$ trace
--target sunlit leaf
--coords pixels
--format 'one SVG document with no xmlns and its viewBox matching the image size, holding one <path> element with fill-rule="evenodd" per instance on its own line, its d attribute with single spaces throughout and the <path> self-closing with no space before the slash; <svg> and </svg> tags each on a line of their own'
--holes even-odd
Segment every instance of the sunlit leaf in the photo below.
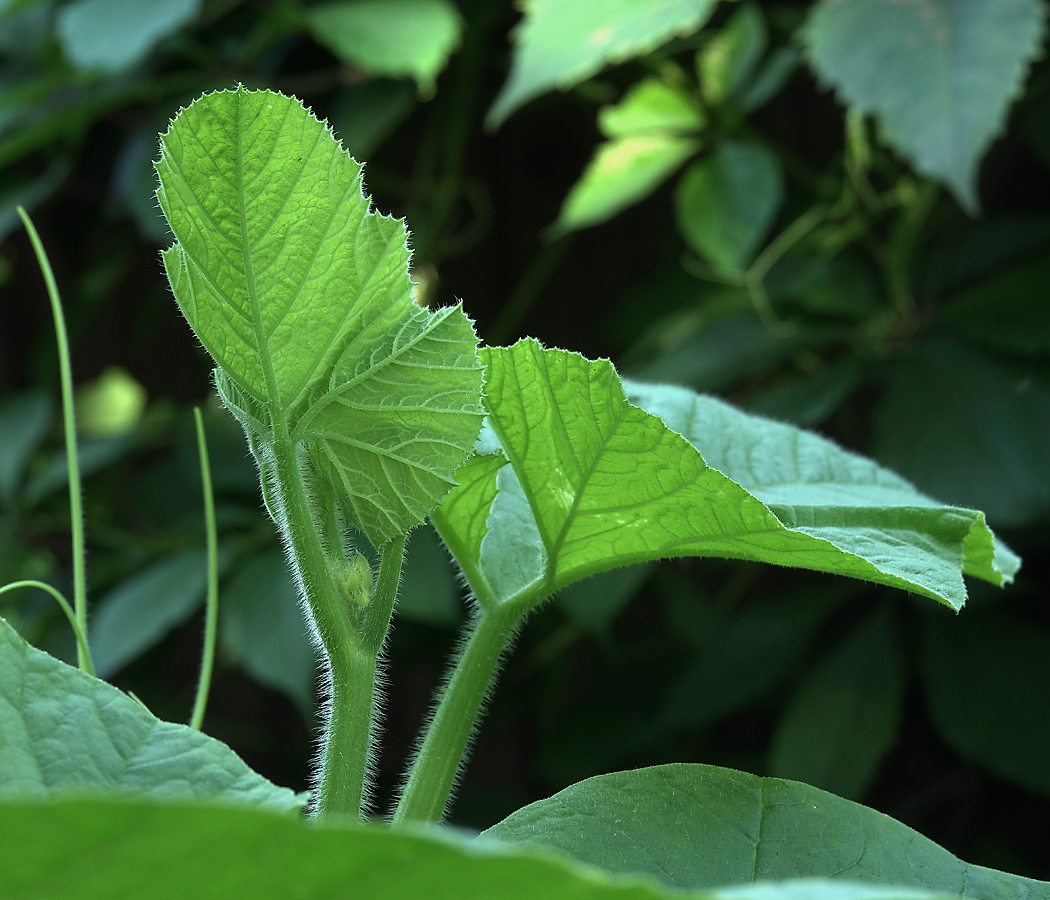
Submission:
<svg viewBox="0 0 1050 900">
<path fill-rule="evenodd" d="M 452 474 L 469 452 L 481 423 L 481 372 L 472 325 L 458 306 L 430 313 L 412 303 L 404 222 L 374 213 L 361 189 L 361 168 L 338 145 L 327 128 L 296 101 L 274 93 L 239 89 L 207 95 L 181 112 L 162 139 L 159 199 L 178 243 L 164 253 L 165 267 L 183 314 L 220 367 L 217 382 L 226 403 L 247 428 L 261 453 L 279 435 L 308 450 L 315 466 L 346 500 L 345 510 L 376 547 L 412 528 L 453 486 Z"/>
<path fill-rule="evenodd" d="M 696 132 L 705 124 L 705 117 L 698 103 L 685 89 L 651 77 L 633 86 L 619 103 L 605 107 L 599 111 L 598 123 L 601 131 L 607 138 L 624 138 L 632 135 L 656 132 Z"/>
</svg>

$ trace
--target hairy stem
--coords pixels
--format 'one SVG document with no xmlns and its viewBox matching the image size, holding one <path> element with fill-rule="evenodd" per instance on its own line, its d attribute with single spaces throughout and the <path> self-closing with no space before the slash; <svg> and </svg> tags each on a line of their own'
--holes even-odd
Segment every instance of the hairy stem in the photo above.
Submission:
<svg viewBox="0 0 1050 900">
<path fill-rule="evenodd" d="M 195 408 L 194 413 L 201 473 L 206 525 L 208 579 L 205 630 L 201 669 L 194 706 L 189 725 L 195 730 L 200 730 L 208 700 L 213 670 L 217 631 L 218 609 L 218 539 L 210 465 L 202 416 L 199 408 Z"/>
<path fill-rule="evenodd" d="M 394 825 L 410 821 L 439 822 L 444 815 L 458 773 L 483 703 L 494 679 L 501 656 L 522 617 L 521 607 L 495 605 L 479 612 L 449 680 L 441 693 L 440 701 L 409 774 L 393 818 Z"/>
<path fill-rule="evenodd" d="M 59 591 L 49 584 L 35 580 L 23 580 L 9 583 L 0 588 L 0 594 L 19 588 L 38 588 L 50 594 L 59 604 L 71 626 L 77 643 L 78 654 L 82 654 L 86 662 L 81 668 L 91 676 L 95 674 L 87 642 L 73 611 L 64 597 Z"/>
<path fill-rule="evenodd" d="M 45 281 L 52 309 L 59 353 L 61 389 L 67 461 L 72 541 L 72 556 L 74 591 L 74 610 L 78 633 L 84 640 L 78 640 L 77 656 L 79 669 L 92 672 L 88 648 L 87 600 L 86 585 L 86 558 L 79 464 L 78 460 L 70 353 L 63 311 L 57 285 L 45 250 L 37 232 L 25 209 L 19 205 L 18 211 L 28 234 Z"/>
</svg>

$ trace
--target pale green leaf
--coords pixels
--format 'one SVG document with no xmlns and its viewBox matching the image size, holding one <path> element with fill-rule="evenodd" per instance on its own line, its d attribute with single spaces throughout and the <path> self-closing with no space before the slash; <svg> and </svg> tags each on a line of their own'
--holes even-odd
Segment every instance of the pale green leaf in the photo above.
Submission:
<svg viewBox="0 0 1050 900">
<path fill-rule="evenodd" d="M 674 37 L 687 35 L 699 29 L 711 15 L 717 0 L 596 0 L 584 3 L 568 3 L 561 0 L 533 0 L 527 5 L 525 17 L 514 33 L 516 48 L 509 77 L 488 115 L 489 126 L 497 126 L 514 110 L 538 95 L 555 88 L 565 89 L 591 76 L 609 63 L 617 63 L 652 50 Z"/>
<path fill-rule="evenodd" d="M 958 610 L 966 600 L 962 571 L 1000 583 L 1011 579 L 1018 562 L 1004 547 L 997 547 L 981 513 L 937 504 L 891 473 L 810 433 L 742 413 L 720 402 L 679 388 L 631 384 L 631 399 L 652 411 L 629 404 L 613 366 L 524 340 L 511 347 L 484 350 L 488 371 L 486 401 L 491 425 L 526 498 L 536 528 L 535 549 L 543 565 L 520 602 L 533 603 L 579 579 L 616 567 L 668 556 L 714 556 L 752 560 L 846 575 L 922 593 Z M 484 542 L 495 542 L 492 517 L 482 528 L 477 510 L 454 500 L 436 516 L 438 526 L 480 599 L 510 600 L 506 582 L 494 582 Z M 483 468 L 475 461 L 469 469 L 477 499 L 496 494 L 500 458 Z M 523 535 L 519 515 L 509 518 L 517 536 Z M 511 581 L 518 590 L 530 579 L 520 575 Z"/>
<path fill-rule="evenodd" d="M 775 731 L 770 752 L 770 771 L 777 776 L 799 780 L 852 799 L 862 796 L 875 777 L 880 762 L 896 741 L 902 710 L 904 686 L 904 661 L 887 609 L 880 610 L 859 625 L 816 664 L 801 683 L 784 710 Z"/>
<path fill-rule="evenodd" d="M 551 229 L 555 235 L 600 224 L 629 206 L 645 198 L 700 148 L 696 139 L 658 132 L 637 134 L 601 144 L 578 182 L 574 185 L 564 203 L 559 218 Z"/>
<path fill-rule="evenodd" d="M 705 123 L 705 117 L 701 108 L 689 92 L 678 86 L 669 84 L 656 78 L 648 78 L 633 86 L 619 103 L 602 108 L 598 116 L 599 129 L 606 137 L 614 139 L 655 132 L 694 132 L 700 130 Z"/>
<path fill-rule="evenodd" d="M 917 888 L 982 900 L 1046 900 L 1050 895 L 1050 884 L 967 864 L 912 829 L 876 811 L 803 784 L 697 764 L 677 764 L 593 777 L 514 813 L 482 835 L 511 842 L 536 844 L 559 850 L 580 861 L 614 873 L 648 875 L 664 885 L 688 891 L 768 879 L 823 877 L 903 888 Z"/>
<path fill-rule="evenodd" d="M 100 678 L 109 678 L 154 645 L 173 628 L 183 623 L 204 601 L 207 577 L 207 559 L 204 551 L 189 551 L 157 562 L 118 585 L 99 601 L 92 614 L 90 640 L 95 669 Z"/>
<path fill-rule="evenodd" d="M 176 32 L 195 18 L 201 5 L 201 0 L 90 0 L 75 0 L 60 9 L 57 18 L 57 35 L 67 58 L 79 69 L 112 72 L 127 68 L 143 60 L 158 41 Z"/>
<path fill-rule="evenodd" d="M 680 181 L 675 194 L 675 208 L 679 229 L 687 245 L 722 270 L 737 271 L 747 268 L 776 215 L 782 201 L 783 189 L 781 172 L 777 159 L 766 146 L 756 141 L 727 140 L 721 143 L 710 153 L 691 165 Z"/>
<path fill-rule="evenodd" d="M 399 829 L 353 823 L 328 823 L 322 826 L 257 810 L 82 801 L 43 806 L 6 804 L 0 811 L 0 838 L 7 858 L 18 861 L 3 871 L 5 893 L 20 897 L 46 897 L 52 900 L 107 900 L 118 897 L 149 897 L 153 900 L 227 900 L 235 896 L 259 900 L 330 900 L 337 897 L 366 897 L 373 900 L 668 900 L 687 896 L 715 900 L 934 900 L 934 895 L 917 891 L 818 881 L 758 884 L 688 896 L 646 880 L 613 876 L 536 849 L 510 847 L 494 841 L 468 841 L 451 831 Z"/>
<path fill-rule="evenodd" d="M 290 811 L 301 806 L 294 792 L 273 785 L 247 767 L 228 746 L 195 730 L 157 719 L 141 703 L 113 687 L 30 646 L 0 618 L 0 795 L 5 799 L 25 798 L 37 801 L 70 793 L 111 792 L 168 800 L 220 800 Z M 9 854 L 11 833 L 2 842 Z"/>
<path fill-rule="evenodd" d="M 243 565 L 223 588 L 220 599 L 220 637 L 224 650 L 259 683 L 282 692 L 296 702 L 305 715 L 310 715 L 314 707 L 318 669 L 315 650 L 300 605 L 300 600 L 283 556 L 277 549 L 256 556 Z"/>
<path fill-rule="evenodd" d="M 923 648 L 923 673 L 931 717 L 942 737 L 959 755 L 980 765 L 1004 779 L 1045 795 L 1050 795 L 1050 774 L 1045 761 L 1050 758 L 1050 719 L 1044 713 L 1050 677 L 1050 630 L 997 610 L 977 610 L 950 622 L 939 616 L 928 622 Z"/>
<path fill-rule="evenodd" d="M 436 78 L 459 43 L 462 21 L 454 5 L 446 0 L 345 0 L 312 7 L 306 11 L 306 21 L 314 38 L 327 47 L 341 60 L 352 63 L 377 76 L 408 76 L 414 78 L 425 92 L 432 92 Z"/>
<path fill-rule="evenodd" d="M 472 325 L 458 306 L 431 313 L 412 303 L 405 224 L 372 211 L 361 187 L 361 168 L 339 146 L 325 126 L 292 98 L 242 88 L 207 95 L 182 111 L 162 139 L 159 199 L 178 242 L 163 257 L 179 307 L 221 369 L 217 381 L 224 398 L 250 432 L 261 455 L 278 434 L 307 449 L 313 461 L 345 499 L 352 521 L 377 546 L 410 529 L 453 487 L 452 473 L 470 451 L 483 416 L 479 402 L 481 374 Z"/>
<path fill-rule="evenodd" d="M 768 36 L 764 18 L 756 3 L 746 3 L 733 15 L 722 29 L 714 35 L 697 55 L 697 74 L 705 97 L 710 104 L 717 105 L 741 92 L 764 54 L 768 43 Z"/>
<path fill-rule="evenodd" d="M 894 0 L 855 0 L 849 3 L 824 0 L 813 7 L 805 33 L 808 55 L 820 79 L 836 89 L 845 102 L 862 113 L 876 115 L 885 139 L 911 161 L 917 170 L 947 183 L 963 206 L 973 213 L 978 207 L 976 176 L 979 159 L 1003 126 L 1010 103 L 1021 91 L 1023 78 L 1042 41 L 1044 12 L 1041 0 L 928 0 L 922 3 L 901 3 Z"/>
</svg>

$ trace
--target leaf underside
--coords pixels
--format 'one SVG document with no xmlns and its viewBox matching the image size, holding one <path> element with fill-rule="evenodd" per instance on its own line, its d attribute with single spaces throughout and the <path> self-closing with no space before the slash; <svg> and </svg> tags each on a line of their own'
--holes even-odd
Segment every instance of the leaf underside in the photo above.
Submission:
<svg viewBox="0 0 1050 900">
<path fill-rule="evenodd" d="M 361 167 L 339 145 L 329 130 L 297 101 L 274 93 L 239 89 L 208 94 L 180 112 L 162 139 L 158 198 L 178 242 L 162 256 L 177 302 L 197 336 L 218 364 L 217 382 L 224 399 L 262 450 L 283 436 L 307 450 L 315 465 L 346 499 L 358 525 L 377 546 L 415 526 L 453 486 L 452 474 L 469 452 L 483 417 L 479 401 L 482 374 L 472 324 L 458 306 L 431 313 L 413 304 L 405 223 L 374 212 L 362 190 Z"/>
<path fill-rule="evenodd" d="M 582 577 L 632 563 L 673 556 L 714 556 L 760 561 L 851 576 L 920 593 L 959 610 L 967 598 L 962 572 L 999 583 L 1010 580 L 1019 562 L 989 531 L 981 513 L 937 504 L 892 473 L 821 438 L 790 426 L 742 413 L 721 402 L 681 388 L 630 384 L 630 403 L 612 365 L 524 340 L 510 348 L 486 348 L 488 418 L 500 449 L 474 456 L 459 476 L 472 488 L 457 488 L 433 516 L 448 545 L 469 554 L 465 571 L 479 598 L 507 599 L 528 584 L 536 602 Z M 494 528 L 522 529 L 519 514 L 501 513 L 498 496 L 483 527 L 475 505 L 480 497 L 496 493 L 497 472 L 508 463 L 532 514 L 539 563 L 509 579 L 496 575 L 510 564 L 485 548 L 521 543 L 495 537 Z"/>
</svg>

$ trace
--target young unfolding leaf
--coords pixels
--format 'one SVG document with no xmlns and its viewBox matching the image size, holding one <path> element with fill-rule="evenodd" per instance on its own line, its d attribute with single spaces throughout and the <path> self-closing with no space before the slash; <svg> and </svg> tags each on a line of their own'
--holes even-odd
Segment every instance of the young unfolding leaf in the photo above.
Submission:
<svg viewBox="0 0 1050 900">
<path fill-rule="evenodd" d="M 30 646 L 0 618 L 0 778 L 0 796 L 8 800 L 54 798 L 71 792 L 81 795 L 91 792 L 130 794 L 155 800 L 218 800 L 290 811 L 302 805 L 291 790 L 277 787 L 247 767 L 228 746 L 186 726 L 164 722 L 153 716 L 141 703 L 113 687 Z"/>
<path fill-rule="evenodd" d="M 500 447 L 485 446 L 463 471 L 471 476 L 471 489 L 459 488 L 434 515 L 435 523 L 460 562 L 479 599 L 534 604 L 576 580 L 625 564 L 673 556 L 716 556 L 766 562 L 851 576 L 924 594 L 957 609 L 966 601 L 963 572 L 1000 584 L 1011 579 L 1020 562 L 989 531 L 980 512 L 939 505 L 894 474 L 823 439 L 790 426 L 751 416 L 682 388 L 631 384 L 629 401 L 612 365 L 524 340 L 509 348 L 486 348 L 488 420 Z M 521 502 L 506 510 L 495 500 L 483 533 L 475 502 L 511 485 L 501 463 L 509 466 L 531 514 L 535 546 L 531 566 L 521 567 Z M 518 570 L 508 580 L 506 557 L 513 554 Z M 513 528 L 514 540 L 496 533 Z"/>
<path fill-rule="evenodd" d="M 483 837 L 544 846 L 612 872 L 650 876 L 661 884 L 688 891 L 769 879 L 825 877 L 902 888 L 917 888 L 990 900 L 1026 897 L 1035 900 L 1050 899 L 1050 884 L 968 864 L 906 826 L 878 812 L 804 784 L 757 776 L 707 765 L 680 763 L 589 778 L 543 801 L 526 806 L 484 833 Z"/>
<path fill-rule="evenodd" d="M 164 264 L 179 305 L 197 335 L 219 365 L 219 388 L 265 458 L 267 445 L 281 437 L 307 449 L 315 464 L 345 499 L 349 517 L 378 546 L 414 527 L 453 485 L 452 474 L 468 453 L 479 429 L 481 372 L 472 325 L 458 306 L 431 313 L 412 303 L 404 222 L 375 213 L 362 192 L 361 167 L 342 150 L 327 128 L 296 101 L 278 94 L 237 89 L 207 95 L 182 111 L 163 137 L 158 197 L 178 242 L 164 253 Z"/>
</svg>

